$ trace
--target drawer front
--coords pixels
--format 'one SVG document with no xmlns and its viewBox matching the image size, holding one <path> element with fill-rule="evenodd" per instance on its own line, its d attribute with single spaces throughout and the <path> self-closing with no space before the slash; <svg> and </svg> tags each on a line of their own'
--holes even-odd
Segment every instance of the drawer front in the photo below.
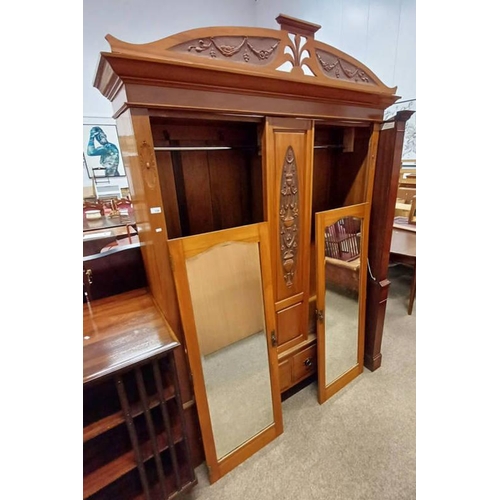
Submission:
<svg viewBox="0 0 500 500">
<path fill-rule="evenodd" d="M 278 312 L 277 317 L 278 345 L 282 345 L 298 337 L 302 334 L 301 329 L 303 301 L 299 303 L 291 306 Z"/>
<path fill-rule="evenodd" d="M 292 357 L 292 374 L 293 382 L 296 382 L 316 372 L 317 368 L 317 350 L 316 346 L 312 346 L 298 353 Z"/>
<path fill-rule="evenodd" d="M 283 362 L 279 363 L 279 371 L 280 387 L 280 391 L 282 392 L 287 389 L 292 385 L 292 363 L 290 359 L 288 359 Z"/>
</svg>

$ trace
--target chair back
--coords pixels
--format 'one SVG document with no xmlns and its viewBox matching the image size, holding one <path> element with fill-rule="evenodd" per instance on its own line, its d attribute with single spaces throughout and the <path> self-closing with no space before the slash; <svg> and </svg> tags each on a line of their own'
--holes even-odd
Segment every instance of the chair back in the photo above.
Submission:
<svg viewBox="0 0 500 500">
<path fill-rule="evenodd" d="M 121 215 L 125 215 L 125 211 L 126 212 L 128 213 L 126 215 L 130 216 L 133 215 L 133 204 L 130 200 L 125 198 L 122 198 L 114 201 L 116 202 L 114 202 L 116 208 L 120 213 Z"/>
<path fill-rule="evenodd" d="M 104 215 L 104 206 L 100 201 L 96 200 L 97 201 L 83 201 L 83 218 L 85 219 L 98 218 Z M 98 215 L 97 210 L 99 213 Z"/>
<path fill-rule="evenodd" d="M 359 246 L 361 223 L 359 219 L 351 217 L 344 217 L 344 218 L 329 226 L 325 230 L 325 249 L 326 257 L 329 257 L 345 261 L 351 261 L 359 257 L 360 251 Z"/>
</svg>

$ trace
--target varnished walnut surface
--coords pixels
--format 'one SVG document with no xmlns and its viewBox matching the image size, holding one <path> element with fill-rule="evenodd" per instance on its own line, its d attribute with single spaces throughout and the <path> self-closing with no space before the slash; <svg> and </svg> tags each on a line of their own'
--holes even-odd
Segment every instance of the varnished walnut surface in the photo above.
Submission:
<svg viewBox="0 0 500 500">
<path fill-rule="evenodd" d="M 129 366 L 170 349 L 179 345 L 168 324 L 157 308 L 150 293 L 145 289 L 138 289 L 132 291 L 83 304 L 83 382 L 85 383 Z"/>
</svg>

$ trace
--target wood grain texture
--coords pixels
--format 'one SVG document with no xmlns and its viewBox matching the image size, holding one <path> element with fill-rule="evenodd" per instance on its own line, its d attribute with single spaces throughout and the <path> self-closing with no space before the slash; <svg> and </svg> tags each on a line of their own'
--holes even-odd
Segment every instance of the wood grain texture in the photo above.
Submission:
<svg viewBox="0 0 500 500">
<path fill-rule="evenodd" d="M 266 222 L 204 234 L 170 240 L 169 247 L 171 253 L 176 287 L 179 295 L 182 318 L 186 334 L 186 343 L 191 367 L 206 460 L 210 471 L 210 481 L 214 482 L 283 432 L 277 352 L 271 341 L 271 332 L 275 330 L 275 324 L 270 262 L 269 233 Z M 201 360 L 202 355 L 198 339 L 197 326 L 192 300 L 186 260 L 202 253 L 215 246 L 227 244 L 227 242 L 258 242 L 261 267 L 261 278 L 267 348 L 270 374 L 274 421 L 272 425 L 255 436 L 225 457 L 219 460 L 217 456 Z"/>
<path fill-rule="evenodd" d="M 281 31 L 260 28 L 214 27 L 191 30 L 145 44 L 130 44 L 107 34 L 112 52 L 102 52 L 93 85 L 111 101 L 117 117 L 127 107 L 146 106 L 152 108 L 197 109 L 269 114 L 277 115 L 358 118 L 377 120 L 381 119 L 381 111 L 397 101 L 396 88 L 389 88 L 368 68 L 352 57 L 333 47 L 315 40 L 311 23 L 291 18 L 283 24 Z M 174 88 L 168 89 L 169 97 L 156 84 L 163 81 L 183 92 L 177 95 Z M 196 92 L 210 88 L 230 90 L 204 96 Z M 286 98 L 283 93 L 283 82 L 286 82 Z M 245 94 L 246 99 L 240 99 L 237 94 Z"/>
<path fill-rule="evenodd" d="M 302 321 L 304 302 L 299 302 L 285 309 L 283 309 L 277 312 L 277 325 L 279 334 L 280 344 L 285 344 L 291 340 L 295 339 L 303 334 L 300 327 Z"/>
<path fill-rule="evenodd" d="M 145 110 L 133 110 L 122 115 L 117 121 L 117 125 L 125 168 L 132 198 L 144 262 L 149 287 L 156 302 L 178 338 L 182 341 L 183 333 L 177 301 L 172 299 L 176 297 L 176 293 L 170 266 L 166 242 L 168 238 L 165 216 L 165 210 L 159 185 L 158 167 L 154 153 L 152 136 L 149 118 Z M 152 207 L 160 210 L 155 213 L 151 212 Z"/>
<path fill-rule="evenodd" d="M 150 293 L 145 289 L 139 289 L 94 301 L 90 304 L 83 304 L 83 334 L 84 338 L 83 357 L 83 377 L 84 383 L 129 366 L 134 363 L 165 351 L 180 344 L 174 334 L 155 304 Z"/>
<path fill-rule="evenodd" d="M 347 385 L 352 379 L 363 371 L 364 347 L 366 284 L 366 276 L 367 268 L 366 261 L 368 249 L 368 241 L 369 229 L 366 220 L 369 214 L 369 203 L 363 203 L 356 205 L 332 210 L 316 214 L 316 254 L 317 266 L 316 270 L 317 290 L 317 309 L 322 311 L 325 315 L 325 287 L 326 283 L 325 268 L 325 233 L 324 228 L 336 222 L 344 217 L 350 216 L 362 219 L 360 264 L 359 269 L 359 289 L 358 302 L 359 306 L 358 321 L 358 345 L 356 366 L 327 385 L 326 376 L 326 333 L 324 320 L 317 320 L 317 348 L 318 370 L 318 400 L 321 405 L 339 390 Z"/>
<path fill-rule="evenodd" d="M 311 221 L 312 173 L 312 161 L 314 137 L 312 123 L 306 120 L 300 122 L 288 119 L 271 118 L 266 120 L 265 135 L 266 154 L 264 164 L 267 194 L 266 217 L 270 222 L 274 291 L 275 302 L 287 307 L 292 305 L 287 299 L 297 296 L 297 302 L 301 301 L 302 294 L 307 298 L 309 286 L 309 258 Z M 288 198 L 282 194 L 287 190 L 284 178 L 284 168 L 287 164 L 286 156 L 289 148 L 293 148 L 295 173 L 294 182 L 297 190 L 296 201 L 299 205 L 295 208 L 297 213 L 295 243 L 292 262 L 293 277 L 290 281 L 285 265 L 282 240 L 283 220 L 289 211 L 286 207 Z M 289 330 L 281 335 L 278 318 L 278 343 L 281 351 L 291 347 L 290 341 L 298 343 L 307 338 L 308 308 L 302 301 L 297 328 L 299 334 L 291 338 Z"/>
<path fill-rule="evenodd" d="M 365 366 L 372 371 L 380 367 L 382 360 L 381 348 L 385 314 L 386 300 L 390 283 L 387 277 L 390 251 L 390 247 L 401 164 L 401 158 L 406 121 L 411 117 L 414 111 L 399 111 L 393 119 L 388 122 L 388 127 L 382 126 L 379 135 L 371 210 L 370 217 L 370 236 L 368 256 L 372 275 L 375 279 L 370 278 L 367 297 L 367 310 L 365 340 Z"/>
<path fill-rule="evenodd" d="M 187 63 L 196 67 L 206 67 L 216 70 L 230 72 L 239 76 L 257 74 L 271 78 L 281 78 L 286 80 L 353 90 L 361 90 L 375 94 L 389 95 L 395 92 L 396 88 L 390 88 L 383 84 L 371 70 L 349 55 L 329 45 L 314 40 L 314 31 L 318 29 L 318 25 L 292 18 L 284 21 L 285 16 L 281 16 L 278 21 L 281 25 L 281 30 L 244 27 L 213 27 L 190 30 L 146 44 L 131 44 L 120 40 L 110 35 L 105 36 L 114 54 L 119 54 L 125 57 L 149 59 L 164 63 L 169 62 L 177 64 Z M 117 83 L 106 79 L 106 70 L 100 67 L 96 79 L 96 85 L 111 94 L 116 91 Z M 286 61 L 290 64 L 289 73 L 281 74 L 276 69 L 282 67 Z M 312 82 L 308 81 L 305 70 L 306 66 L 315 77 Z M 288 33 L 296 35 L 289 38 Z"/>
</svg>

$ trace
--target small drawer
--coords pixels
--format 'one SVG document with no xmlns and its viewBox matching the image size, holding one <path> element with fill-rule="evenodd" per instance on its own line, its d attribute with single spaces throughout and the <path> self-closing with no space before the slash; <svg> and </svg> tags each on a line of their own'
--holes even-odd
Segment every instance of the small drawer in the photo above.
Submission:
<svg viewBox="0 0 500 500">
<path fill-rule="evenodd" d="M 292 377 L 294 383 L 316 372 L 317 368 L 317 349 L 315 345 L 314 345 L 298 353 L 292 357 Z"/>
</svg>

